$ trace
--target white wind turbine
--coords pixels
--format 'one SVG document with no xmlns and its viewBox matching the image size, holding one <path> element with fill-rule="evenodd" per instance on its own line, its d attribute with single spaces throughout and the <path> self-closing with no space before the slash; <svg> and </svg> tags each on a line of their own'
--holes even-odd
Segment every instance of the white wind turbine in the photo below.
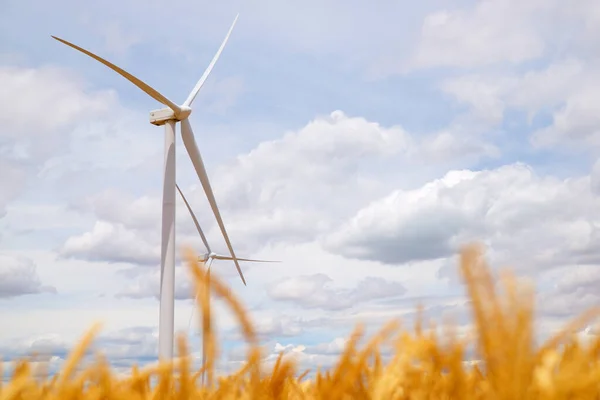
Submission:
<svg viewBox="0 0 600 400">
<path fill-rule="evenodd" d="M 199 257 L 199 260 L 205 263 L 208 262 L 207 268 L 207 272 L 210 276 L 210 270 L 213 260 L 234 260 L 233 257 L 217 254 L 212 251 L 205 235 L 188 201 L 178 185 L 176 183 L 176 188 L 185 204 L 188 210 L 196 228 L 205 246 L 207 253 L 206 253 Z M 240 261 L 255 262 L 280 262 L 278 261 L 250 259 L 246 258 L 236 258 Z M 202 365 L 205 365 L 205 348 L 206 346 L 205 339 L 203 336 L 202 351 Z M 188 326 L 188 331 L 189 331 L 194 313 L 195 306 L 197 303 L 197 299 L 195 299 L 189 321 Z M 202 379 L 204 379 L 204 374 L 202 374 Z M 210 302 L 210 295 L 208 299 Z"/>
<path fill-rule="evenodd" d="M 174 282 L 175 250 L 175 195 L 176 187 L 175 174 L 176 170 L 175 157 L 175 127 L 177 122 L 181 122 L 181 135 L 184 145 L 196 171 L 231 255 L 230 259 L 234 261 L 238 272 L 244 284 L 246 283 L 227 233 L 216 202 L 201 155 L 198 149 L 188 117 L 192 111 L 191 105 L 210 73 L 221 54 L 238 19 L 239 13 L 235 18 L 223 42 L 207 68 L 187 98 L 182 105 L 178 105 L 139 79 L 106 60 L 84 49 L 58 37 L 51 36 L 55 39 L 89 56 L 107 66 L 127 79 L 154 99 L 168 107 L 150 111 L 150 123 L 158 126 L 165 125 L 164 173 L 162 207 L 161 281 L 160 296 L 159 335 L 159 359 L 173 359 L 174 314 Z"/>
</svg>

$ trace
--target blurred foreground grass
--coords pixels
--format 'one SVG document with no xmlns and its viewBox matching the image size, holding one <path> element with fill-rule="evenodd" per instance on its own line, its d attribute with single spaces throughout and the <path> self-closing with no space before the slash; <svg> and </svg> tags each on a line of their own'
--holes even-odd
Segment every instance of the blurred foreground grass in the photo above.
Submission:
<svg viewBox="0 0 600 400">
<path fill-rule="evenodd" d="M 436 337 L 435 329 L 425 330 L 418 324 L 413 333 L 403 330 L 393 321 L 359 348 L 363 330 L 361 325 L 354 331 L 336 365 L 329 372 L 318 371 L 314 380 L 304 380 L 305 374 L 297 370 L 294 359 L 280 356 L 274 367 L 268 369 L 263 365 L 257 336 L 244 308 L 234 295 L 216 277 L 208 275 L 191 250 L 186 252 L 187 263 L 195 282 L 202 319 L 202 328 L 207 350 L 207 361 L 201 370 L 192 370 L 186 340 L 179 336 L 177 344 L 180 358 L 141 369 L 134 366 L 126 377 L 116 375 L 100 355 L 95 362 L 83 367 L 78 365 L 99 330 L 99 326 L 93 327 L 72 352 L 59 373 L 41 381 L 35 378 L 31 363 L 25 360 L 17 362 L 10 381 L 0 388 L 0 400 L 19 399 L 285 399 L 541 399 L 600 399 L 600 337 L 595 337 L 585 344 L 578 341 L 575 332 L 600 313 L 596 309 L 586 311 L 541 346 L 534 347 L 533 305 L 534 289 L 518 283 L 515 277 L 505 272 L 497 282 L 484 260 L 480 248 L 473 245 L 462 249 L 459 268 L 470 298 L 475 330 L 470 340 L 481 363 L 467 366 L 464 360 L 468 339 L 459 339 L 449 325 L 444 337 Z M 247 363 L 237 372 L 228 376 L 215 376 L 214 365 L 217 354 L 217 339 L 213 334 L 212 318 L 207 286 L 215 296 L 224 300 L 236 315 L 248 344 Z M 383 344 L 393 345 L 394 353 L 390 361 L 383 363 L 380 351 Z M 199 378 L 204 371 L 207 376 L 206 384 L 202 385 Z"/>
</svg>

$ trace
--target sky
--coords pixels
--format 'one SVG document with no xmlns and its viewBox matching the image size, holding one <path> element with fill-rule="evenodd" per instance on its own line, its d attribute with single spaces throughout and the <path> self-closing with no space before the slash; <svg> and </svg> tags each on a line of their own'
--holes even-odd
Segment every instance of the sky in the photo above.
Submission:
<svg viewBox="0 0 600 400">
<path fill-rule="evenodd" d="M 243 287 L 232 262 L 214 262 L 212 269 L 244 302 L 260 334 L 267 362 L 283 351 L 296 354 L 302 367 L 330 366 L 359 321 L 372 331 L 398 316 L 411 325 L 418 303 L 424 306 L 424 316 L 438 321 L 450 317 L 467 330 L 471 312 L 457 268 L 457 251 L 472 240 L 483 244 L 493 269 L 508 267 L 535 284 L 538 337 L 546 337 L 600 300 L 600 96 L 600 3 L 593 0 L 510 0 L 391 2 L 308 0 L 301 5 L 271 0 L 214 2 L 179 0 L 169 2 L 126 0 L 111 5 L 60 0 L 49 3 L 26 1 L 4 3 L 0 21 L 0 317 L 0 355 L 8 360 L 34 352 L 44 352 L 51 368 L 57 368 L 69 350 L 96 320 L 104 324 L 96 344 L 119 369 L 156 360 L 164 129 L 149 124 L 149 112 L 162 106 L 108 68 L 51 38 L 53 34 L 95 52 L 144 80 L 177 103 L 182 103 L 212 58 L 237 13 L 241 14 L 226 49 L 196 100 L 190 119 L 227 229 L 238 256 L 280 260 L 278 264 L 241 264 L 249 286 Z M 176 331 L 189 333 L 195 355 L 200 348 L 196 319 L 188 330 L 192 307 L 189 275 L 179 256 L 184 245 L 200 254 L 205 251 L 182 201 L 177 199 Z M 213 249 L 224 254 L 227 250 L 179 135 L 177 139 L 177 181 L 194 209 Z M 223 371 L 237 366 L 246 350 L 237 322 L 224 304 L 216 303 Z"/>
</svg>

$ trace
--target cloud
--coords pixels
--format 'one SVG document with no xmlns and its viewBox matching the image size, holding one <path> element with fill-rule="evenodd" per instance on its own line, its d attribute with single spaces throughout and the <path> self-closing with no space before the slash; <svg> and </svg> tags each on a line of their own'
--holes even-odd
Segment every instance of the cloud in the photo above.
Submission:
<svg viewBox="0 0 600 400">
<path fill-rule="evenodd" d="M 548 147 L 563 146 L 566 144 L 574 144 L 580 148 L 595 149 L 600 145 L 600 116 L 599 118 L 600 107 L 598 104 L 600 97 L 596 91 L 592 90 L 590 86 L 571 92 L 564 102 L 566 103 L 552 114 L 552 123 L 548 126 L 534 132 L 531 139 L 532 143 L 535 147 Z M 589 86 L 593 82 L 600 82 L 600 74 L 595 79 L 586 81 Z"/>
<path fill-rule="evenodd" d="M 528 137 L 534 150 L 572 146 L 579 150 L 596 149 L 600 143 L 596 93 L 591 89 L 599 82 L 597 48 L 589 41 L 598 30 L 594 27 L 600 7 L 595 2 L 582 1 L 573 7 L 554 1 L 534 1 L 524 4 L 513 1 L 490 0 L 460 9 L 437 11 L 425 17 L 420 38 L 411 60 L 405 67 L 406 71 L 435 67 L 456 67 L 459 73 L 443 75 L 440 89 L 468 108 L 466 112 L 455 117 L 455 121 L 485 133 L 493 129 L 506 130 L 506 122 L 514 122 L 514 116 L 509 111 L 525 112 L 531 126 L 536 116 L 540 116 Z M 518 146 L 513 137 L 503 137 L 502 147 Z M 533 65 L 526 63 L 533 60 L 541 61 Z M 570 32 L 568 37 L 560 32 Z M 510 114 L 510 120 L 504 120 Z"/>
<path fill-rule="evenodd" d="M 282 242 L 301 243 L 327 231 L 337 222 L 366 202 L 373 200 L 382 189 L 378 176 L 389 167 L 397 171 L 410 170 L 412 165 L 435 164 L 459 157 L 478 156 L 495 153 L 494 148 L 480 142 L 455 140 L 454 133 L 447 132 L 422 138 L 413 137 L 399 126 L 385 127 L 364 118 L 348 116 L 339 110 L 329 115 L 317 118 L 296 132 L 288 132 L 280 139 L 263 142 L 247 154 L 238 156 L 237 161 L 218 170 L 214 180 L 219 202 L 227 212 L 227 223 L 232 236 L 244 243 L 251 243 L 255 246 Z M 378 166 L 373 168 L 369 164 Z"/>
<path fill-rule="evenodd" d="M 472 8 L 437 11 L 425 17 L 415 53 L 409 65 L 413 68 L 420 68 L 441 66 L 460 67 L 476 67 L 505 62 L 518 63 L 541 56 L 545 49 L 545 43 L 539 31 L 540 19 L 544 20 L 546 12 L 552 7 L 554 1 L 531 0 L 525 3 L 512 0 L 489 0 L 479 2 Z"/>
<path fill-rule="evenodd" d="M 530 126 L 536 116 L 541 116 L 544 122 L 537 121 L 529 138 L 534 150 L 572 146 L 578 149 L 596 149 L 600 143 L 597 94 L 591 89 L 599 83 L 597 48 L 589 42 L 597 28 L 592 26 L 597 20 L 600 8 L 595 2 L 581 1 L 574 8 L 553 0 L 546 2 L 535 1 L 517 5 L 511 2 L 492 0 L 478 3 L 474 9 L 439 13 L 428 18 L 437 23 L 430 23 L 441 35 L 426 40 L 429 29 L 424 27 L 424 41 L 419 45 L 414 68 L 426 66 L 452 66 L 470 68 L 466 73 L 443 79 L 440 87 L 443 93 L 450 94 L 460 103 L 468 106 L 468 112 L 461 117 L 470 124 L 482 123 L 485 129 L 501 128 L 508 111 L 525 112 Z M 532 67 L 526 64 L 517 68 L 514 64 L 536 58 L 543 60 Z M 461 44 L 481 47 L 462 52 Z M 535 43 L 539 51 L 526 50 L 527 43 Z M 479 40 L 493 31 L 499 38 Z M 501 68 L 477 68 L 488 64 L 502 64 Z M 518 36 L 518 45 L 504 45 L 514 39 L 513 34 Z M 507 31 L 505 20 L 516 26 Z M 451 52 L 438 51 L 437 45 L 442 49 L 452 49 Z M 457 46 L 450 45 L 447 40 L 459 42 Z M 568 38 L 560 35 L 566 31 L 570 32 Z M 448 32 L 456 29 L 458 33 L 454 36 Z M 507 14 L 507 20 L 497 16 Z M 470 21 L 480 25 L 472 27 Z"/>
<path fill-rule="evenodd" d="M 29 259 L 25 257 L 11 256 L 0 253 L 0 299 L 12 298 L 19 296 L 49 292 L 50 293 L 56 293 L 56 289 L 51 286 L 46 286 L 42 284 L 36 270 L 35 264 Z"/>
<path fill-rule="evenodd" d="M 110 361 L 112 367 L 118 370 L 124 367 L 130 367 L 134 364 L 143 365 L 156 360 L 156 356 L 158 349 L 157 330 L 152 327 L 137 326 L 108 332 L 101 332 L 91 345 L 91 350 L 86 352 L 87 357 L 94 356 L 93 352 L 100 350 Z M 6 346 L 0 347 L 0 353 L 9 360 L 18 358 L 35 356 L 34 360 L 38 360 L 38 364 L 46 364 L 39 367 L 45 367 L 50 374 L 57 373 L 75 344 L 58 334 L 48 333 L 42 335 L 32 336 L 8 342 Z"/>
<path fill-rule="evenodd" d="M 444 189 L 458 187 L 462 181 L 469 181 L 476 173 L 469 171 L 455 171 L 447 174 L 444 178 L 429 183 L 422 188 L 411 191 L 397 191 L 359 211 L 349 222 L 326 238 L 324 243 L 327 248 L 349 257 L 354 257 L 366 260 L 375 260 L 391 264 L 447 257 L 452 252 L 450 240 L 464 227 L 469 227 L 471 220 L 468 214 L 473 211 L 466 210 L 454 202 L 464 197 L 459 195 L 455 201 L 443 201 L 439 196 L 448 193 L 448 197 L 455 197 Z"/>
<path fill-rule="evenodd" d="M 338 360 L 339 353 L 333 352 L 326 352 L 328 348 L 335 349 L 346 342 L 342 338 L 338 338 L 329 343 L 323 343 L 320 347 L 314 346 L 307 346 L 300 344 L 284 344 L 276 342 L 267 348 L 267 352 L 263 357 L 261 361 L 266 368 L 272 368 L 282 352 L 285 359 L 290 358 L 294 360 L 301 373 L 308 369 L 312 370 L 313 375 L 317 368 L 328 370 L 333 367 Z M 246 360 L 247 355 L 244 348 L 238 348 L 230 352 L 229 362 L 237 367 Z"/>
<path fill-rule="evenodd" d="M 254 252 L 257 247 L 277 242 L 297 243 L 309 240 L 322 231 L 342 212 L 354 209 L 362 199 L 371 197 L 370 191 L 372 183 L 358 171 L 368 160 L 389 157 L 410 149 L 410 137 L 399 127 L 385 128 L 361 118 L 347 116 L 339 110 L 328 116 L 317 118 L 298 131 L 286 133 L 283 138 L 264 142 L 246 154 L 238 156 L 235 162 L 221 167 L 211 177 L 216 197 L 232 241 L 245 244 L 241 251 Z M 86 198 L 73 206 L 80 211 L 93 213 L 98 220 L 92 231 L 69 238 L 62 249 L 63 256 L 82 257 L 87 259 L 145 263 L 155 257 L 160 219 L 160 199 L 156 197 L 135 198 L 125 192 L 109 190 Z M 212 217 L 203 219 L 207 213 L 198 213 L 201 224 L 215 248 L 222 240 Z M 205 196 L 199 185 L 195 184 L 191 189 L 182 187 L 195 211 L 199 202 L 206 207 Z M 186 211 L 178 214 L 178 222 L 188 234 L 197 236 Z M 336 196 L 345 196 L 349 199 L 341 207 L 335 200 Z M 184 206 L 179 200 L 178 207 Z"/>
<path fill-rule="evenodd" d="M 263 341 L 269 341 L 277 337 L 295 337 L 303 334 L 307 332 L 305 328 L 307 322 L 304 318 L 294 315 L 292 316 L 287 313 L 282 313 L 271 310 L 264 310 L 268 313 L 251 313 L 252 322 L 259 339 Z M 245 340 L 243 334 L 239 328 L 235 327 L 224 332 L 223 339 L 235 341 Z"/>
<path fill-rule="evenodd" d="M 49 156 L 66 142 L 66 133 L 77 123 L 106 114 L 117 103 L 114 91 L 100 91 L 89 93 L 83 81 L 77 75 L 66 69 L 52 66 L 45 66 L 37 68 L 27 68 L 0 66 L 0 84 L 3 88 L 0 98 L 0 106 L 3 110 L 0 119 L 3 129 L 0 138 L 7 140 L 9 146 L 26 145 L 23 150 L 26 158 Z"/>
<path fill-rule="evenodd" d="M 428 135 L 421 142 L 420 155 L 424 161 L 430 161 L 433 163 L 452 163 L 461 160 L 461 162 L 473 162 L 488 158 L 498 158 L 501 154 L 498 147 L 488 142 L 479 135 L 473 135 L 471 129 L 456 125 L 444 130 Z"/>
<path fill-rule="evenodd" d="M 45 66 L 37 68 L 26 68 L 0 65 L 0 85 L 3 89 L 0 95 L 0 123 L 2 127 L 0 133 L 0 179 L 3 183 L 3 189 L 0 195 L 0 217 L 4 215 L 6 205 L 17 197 L 26 186 L 27 181 L 43 164 L 47 159 L 61 151 L 64 144 L 68 142 L 68 131 L 86 118 L 94 118 L 105 114 L 115 102 L 114 92 L 108 91 L 86 92 L 86 87 L 80 79 L 69 71 L 60 67 Z"/>
<path fill-rule="evenodd" d="M 99 219 L 110 223 L 121 224 L 129 229 L 136 230 L 155 230 L 160 228 L 160 199 L 147 196 L 135 198 L 129 193 L 110 188 L 94 195 L 88 196 L 79 204 L 74 204 L 74 208 L 83 212 L 90 211 Z"/>
<path fill-rule="evenodd" d="M 155 270 L 149 271 L 142 271 L 134 272 L 134 281 L 118 293 L 116 297 L 126 297 L 136 299 L 140 299 L 153 297 L 158 300 L 160 297 L 160 268 L 158 265 Z M 175 271 L 175 287 L 174 296 L 176 300 L 180 300 L 193 299 L 193 287 L 191 283 L 189 273 L 186 268 L 180 266 L 176 266 Z"/>
<path fill-rule="evenodd" d="M 160 247 L 149 245 L 148 241 L 139 236 L 139 232 L 135 232 L 127 229 L 123 224 L 117 223 L 112 223 L 99 220 L 94 225 L 92 230 L 81 235 L 69 237 L 60 250 L 60 256 L 67 258 L 79 258 L 91 261 L 101 261 L 118 262 L 149 265 L 154 264 L 160 259 Z"/>
<path fill-rule="evenodd" d="M 134 363 L 143 364 L 157 360 L 158 346 L 158 333 L 155 327 L 135 326 L 103 334 L 95 341 L 94 346 L 102 351 L 113 364 L 117 367 L 131 367 Z"/>
<path fill-rule="evenodd" d="M 14 200 L 24 187 L 25 185 L 25 178 L 26 174 L 25 171 L 13 163 L 2 160 L 0 160 L 0 180 L 2 183 L 3 190 L 0 194 L 0 219 L 6 215 L 6 206 L 13 200 Z"/>
<path fill-rule="evenodd" d="M 599 268 L 598 263 L 580 265 L 574 264 L 563 267 L 546 277 L 546 280 L 553 285 L 549 290 L 544 291 L 537 296 L 537 302 L 538 312 L 543 316 L 555 318 L 564 318 L 573 317 L 574 312 L 581 313 L 600 304 L 600 295 L 597 294 L 600 287 L 600 279 L 598 276 Z"/>
<path fill-rule="evenodd" d="M 591 192 L 589 177 L 561 180 L 548 176 L 537 176 L 530 167 L 519 163 L 481 171 L 450 171 L 443 178 L 428 183 L 415 190 L 398 190 L 360 210 L 353 218 L 327 237 L 324 243 L 329 249 L 347 257 L 378 261 L 389 264 L 398 264 L 449 257 L 464 243 L 471 240 L 482 240 L 491 247 L 497 256 L 510 255 L 511 261 L 523 257 L 522 262 L 533 262 L 536 269 L 569 262 L 590 263 L 598 262 L 598 224 L 597 197 Z"/>
<path fill-rule="evenodd" d="M 579 294 L 589 293 L 596 294 L 597 290 L 600 286 L 600 276 L 598 276 L 599 269 L 597 265 L 583 265 L 576 268 L 569 268 L 565 271 L 562 271 L 561 279 L 555 284 L 556 292 L 564 294 L 577 292 Z"/>
<path fill-rule="evenodd" d="M 576 58 L 569 58 L 551 63 L 538 70 L 532 69 L 521 74 L 504 72 L 467 74 L 447 79 L 441 82 L 440 88 L 443 92 L 452 95 L 457 101 L 470 107 L 469 111 L 474 119 L 484 122 L 491 126 L 496 126 L 504 120 L 505 112 L 512 109 L 524 110 L 531 118 L 541 111 L 551 109 L 562 104 L 566 96 L 578 89 L 585 80 L 582 75 L 586 70 L 586 63 Z"/>
<path fill-rule="evenodd" d="M 313 345 L 291 344 L 282 344 L 278 342 L 274 344 L 271 354 L 264 358 L 268 365 L 276 360 L 280 353 L 284 353 L 284 357 L 293 359 L 302 370 L 320 368 L 327 369 L 332 368 L 340 354 L 342 353 L 347 343 L 348 339 L 343 337 L 337 337 L 328 342 L 324 342 Z"/>
<path fill-rule="evenodd" d="M 462 140 L 452 130 L 416 139 L 398 126 L 384 127 L 360 117 L 350 117 L 338 110 L 328 115 L 316 118 L 301 129 L 285 133 L 282 138 L 263 142 L 247 153 L 239 155 L 234 161 L 221 166 L 211 176 L 216 197 L 231 239 L 240 254 L 254 253 L 261 248 L 280 244 L 298 244 L 312 241 L 316 237 L 327 234 L 367 203 L 384 194 L 387 184 L 378 180 L 378 176 L 387 169 L 411 171 L 414 165 L 428 164 L 427 168 L 440 163 L 448 163 L 457 157 L 478 159 L 482 156 L 498 156 L 495 147 L 478 140 Z M 125 190 L 110 189 L 88 196 L 71 206 L 75 210 L 93 215 L 97 220 L 91 231 L 69 237 L 60 251 L 62 256 L 97 261 L 122 262 L 150 265 L 159 260 L 160 198 L 153 196 L 134 197 Z M 210 212 L 198 212 L 207 209 L 207 201 L 199 184 L 181 187 L 196 213 L 212 247 L 217 251 L 223 248 L 223 240 Z M 189 216 L 178 196 L 178 208 L 184 211 L 177 214 L 178 240 L 191 241 L 202 247 Z M 369 162 L 376 164 L 377 168 L 368 167 Z"/>
<path fill-rule="evenodd" d="M 262 316 L 255 319 L 254 323 L 257 332 L 262 339 L 267 339 L 279 336 L 297 336 L 304 333 L 303 322 L 300 318 L 286 315 L 269 315 L 267 316 Z"/>
<path fill-rule="evenodd" d="M 353 307 L 362 302 L 390 297 L 395 297 L 404 295 L 406 291 L 405 287 L 399 282 L 391 282 L 379 277 L 367 277 L 361 280 L 354 289 L 339 289 L 328 287 L 334 281 L 326 274 L 315 274 L 287 278 L 274 283 L 268 288 L 268 295 L 275 300 L 292 302 L 307 308 L 321 308 L 327 310 L 339 310 Z"/>
<path fill-rule="evenodd" d="M 597 306 L 600 302 L 600 296 L 586 292 L 581 293 L 577 290 L 573 292 L 560 294 L 554 293 L 544 293 L 539 295 L 536 300 L 538 313 L 543 316 L 555 318 L 572 318 L 588 309 Z"/>
<path fill-rule="evenodd" d="M 488 0 L 475 2 L 470 6 L 460 8 L 437 10 L 429 14 L 424 18 L 414 52 L 403 67 L 405 72 L 423 68 L 448 67 L 471 69 L 496 66 L 509 67 L 518 66 L 530 61 L 543 59 L 544 56 L 557 57 L 576 53 L 590 55 L 597 54 L 597 43 L 593 43 L 593 38 L 598 34 L 599 7 L 597 2 L 586 0 L 580 1 L 575 5 L 553 0 L 532 0 L 525 3 L 514 0 Z"/>
<path fill-rule="evenodd" d="M 323 216 L 319 209 L 335 193 L 341 195 L 357 189 L 356 180 L 360 184 L 362 178 L 357 168 L 370 160 L 409 152 L 411 148 L 411 137 L 400 127 L 386 128 L 360 117 L 350 117 L 338 110 L 329 115 L 317 118 L 296 132 L 286 132 L 281 139 L 263 142 L 247 154 L 239 156 L 235 162 L 217 171 L 215 180 L 223 206 L 234 212 L 239 209 L 244 210 L 251 207 L 263 221 L 272 221 L 281 227 L 289 222 L 292 227 L 296 218 L 306 218 L 304 226 L 314 232 L 314 227 L 309 227 L 307 223 Z M 245 226 L 255 235 L 261 236 L 260 227 L 251 221 L 242 221 L 235 229 Z M 280 211 L 289 214 L 290 221 L 275 218 Z M 269 236 L 279 234 L 284 232 L 270 232 Z M 302 231 L 295 234 L 302 236 Z"/>
</svg>

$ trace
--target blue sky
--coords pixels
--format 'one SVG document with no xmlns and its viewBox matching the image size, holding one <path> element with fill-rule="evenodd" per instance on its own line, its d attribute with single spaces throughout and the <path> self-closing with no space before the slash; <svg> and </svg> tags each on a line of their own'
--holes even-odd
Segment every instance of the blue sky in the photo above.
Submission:
<svg viewBox="0 0 600 400">
<path fill-rule="evenodd" d="M 557 0 L 424 1 L 417 3 L 306 1 L 301 7 L 265 0 L 252 3 L 171 1 L 167 10 L 163 2 L 131 0 L 94 5 L 65 0 L 49 3 L 11 2 L 0 16 L 0 183 L 0 320 L 10 322 L 11 329 L 0 332 L 0 354 L 9 358 L 41 348 L 55 355 L 54 368 L 65 352 L 95 320 L 105 321 L 101 345 L 117 367 L 151 360 L 156 351 L 160 207 L 163 131 L 148 123 L 148 112 L 161 106 L 114 72 L 49 37 L 54 34 L 95 52 L 131 72 L 177 102 L 182 102 L 210 61 L 237 12 L 241 15 L 227 47 L 195 102 L 191 121 L 228 230 L 238 255 L 281 260 L 282 264 L 242 265 L 249 285 L 243 288 L 232 264 L 218 262 L 213 269 L 243 298 L 259 328 L 269 358 L 281 349 L 297 352 L 303 366 L 328 365 L 358 321 L 374 329 L 395 316 L 411 321 L 420 300 L 433 318 L 456 314 L 463 329 L 469 327 L 463 289 L 456 275 L 456 250 L 471 240 L 483 241 L 493 266 L 509 266 L 532 279 L 538 289 L 540 335 L 547 336 L 580 311 L 597 303 L 599 286 L 600 168 L 596 155 L 600 144 L 599 46 L 600 6 L 592 0 L 580 0 L 568 6 Z M 178 137 L 177 178 L 216 250 L 226 250 L 188 158 Z M 234 318 L 220 305 L 219 322 L 229 363 L 244 354 Z M 177 266 L 176 330 L 186 331 L 191 310 L 186 269 Z M 205 251 L 181 202 L 177 203 L 177 245 L 192 245 L 198 253 Z"/>
</svg>

